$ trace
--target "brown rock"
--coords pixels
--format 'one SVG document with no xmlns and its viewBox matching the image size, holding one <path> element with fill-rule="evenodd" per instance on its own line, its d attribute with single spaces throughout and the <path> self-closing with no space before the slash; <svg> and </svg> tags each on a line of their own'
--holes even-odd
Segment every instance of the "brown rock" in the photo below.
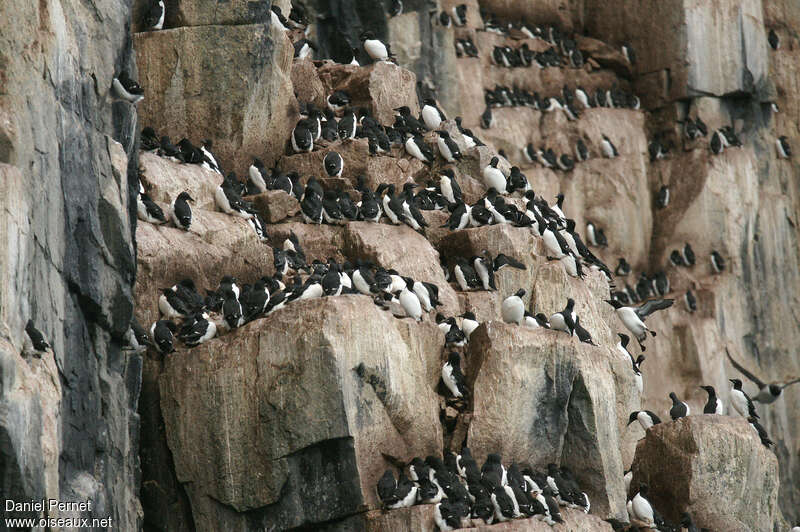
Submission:
<svg viewBox="0 0 800 532">
<path fill-rule="evenodd" d="M 270 22 L 270 2 L 263 0 L 231 0 L 226 3 L 225 9 L 220 9 L 217 0 L 202 0 L 198 1 L 180 0 L 165 0 L 166 15 L 164 28 L 174 28 L 188 26 L 228 25 L 239 25 Z M 144 5 L 148 2 L 139 2 Z"/>
<path fill-rule="evenodd" d="M 254 231 L 245 220 L 230 215 L 197 209 L 193 211 L 193 221 L 189 232 L 166 225 L 154 225 L 139 221 L 136 231 L 138 269 L 135 289 L 136 301 L 135 314 L 140 323 L 148 328 L 159 317 L 158 300 L 161 290 L 184 278 L 193 278 L 199 292 L 205 296 L 205 289 L 216 289 L 222 275 L 232 274 L 244 282 L 252 282 L 263 275 L 272 273 L 273 256 L 269 247 L 259 241 Z"/>
<path fill-rule="evenodd" d="M 770 531 L 780 514 L 777 501 L 779 480 L 778 463 L 775 455 L 761 444 L 756 432 L 743 418 L 712 415 L 694 415 L 671 422 L 666 422 L 649 429 L 637 447 L 633 466 L 632 493 L 642 481 L 649 485 L 648 499 L 665 518 L 678 523 L 681 512 L 688 511 L 698 527 L 704 527 L 714 530 L 739 530 Z"/>
<path fill-rule="evenodd" d="M 541 329 L 533 330 L 496 321 L 482 323 L 470 338 L 467 379 L 473 388 L 473 417 L 469 429 L 468 440 L 474 456 L 480 464 L 489 452 L 499 452 L 505 462 L 528 462 L 535 467 L 544 467 L 551 462 L 567 465 L 573 470 L 580 486 L 586 488 L 595 514 L 624 520 L 626 514 L 624 487 L 622 481 L 623 468 L 619 431 L 625 422 L 617 411 L 628 411 L 638 403 L 630 365 L 609 347 L 596 347 L 581 343 L 563 333 Z M 587 322 L 594 323 L 602 319 L 583 305 L 577 305 L 576 310 Z"/>
<path fill-rule="evenodd" d="M 170 205 L 181 192 L 187 191 L 196 202 L 191 206 L 195 209 L 216 210 L 215 193 L 217 187 L 223 182 L 223 176 L 218 173 L 194 164 L 182 164 L 159 156 L 154 153 L 142 151 L 139 156 L 139 165 L 142 170 L 142 183 L 147 194 L 155 201 Z"/>
<path fill-rule="evenodd" d="M 266 223 L 271 224 L 278 223 L 299 213 L 300 209 L 299 203 L 295 197 L 289 195 L 284 191 L 274 190 L 252 196 L 247 196 L 245 199 L 252 202 L 255 208 Z"/>
<path fill-rule="evenodd" d="M 394 109 L 401 106 L 408 106 L 415 117 L 420 111 L 416 95 L 416 77 L 414 73 L 391 63 L 380 62 L 371 65 L 360 67 L 328 63 L 319 68 L 319 75 L 331 94 L 335 90 L 344 90 L 350 95 L 353 107 L 368 107 L 374 118 L 382 124 L 389 125 L 393 123 L 395 113 Z"/>
<path fill-rule="evenodd" d="M 302 60 L 298 59 L 294 60 L 291 67 L 291 79 L 295 94 L 299 102 L 313 103 L 319 110 L 324 111 L 327 105 L 326 100 L 327 96 L 326 89 L 319 77 L 316 66 L 312 60 L 307 58 Z"/>
<path fill-rule="evenodd" d="M 438 404 L 424 360 L 429 349 L 442 340 L 437 327 L 396 319 L 374 306 L 366 296 L 342 296 L 294 303 L 223 338 L 169 356 L 159 382 L 168 444 L 173 454 L 177 475 L 189 494 L 198 528 L 206 529 L 224 523 L 229 530 L 245 520 L 244 514 L 229 512 L 260 508 L 258 520 L 285 528 L 333 520 L 378 505 L 374 484 L 388 466 L 381 453 L 405 461 L 441 451 L 442 438 L 438 423 Z M 295 500 L 301 493 L 313 500 L 298 507 Z M 229 521 L 213 521 L 224 514 Z"/>
<path fill-rule="evenodd" d="M 578 35 L 576 38 L 578 49 L 583 53 L 585 58 L 591 57 L 600 66 L 610 69 L 620 76 L 630 77 L 631 73 L 631 65 L 622 53 L 621 48 L 615 48 L 604 42 L 590 37 Z"/>
<path fill-rule="evenodd" d="M 303 179 L 315 175 L 321 182 L 326 175 L 323 164 L 324 156 L 331 151 L 335 151 L 342 156 L 344 163 L 342 178 L 348 180 L 351 186 L 355 186 L 358 176 L 364 175 L 365 179 L 365 184 L 373 190 L 381 183 L 395 184 L 399 190 L 405 182 L 413 181 L 412 176 L 420 172 L 424 167 L 422 163 L 415 159 L 384 155 L 369 156 L 368 143 L 366 138 L 349 141 L 337 141 L 313 152 L 283 156 L 279 162 L 279 166 L 283 172 L 296 171 Z M 402 155 L 395 150 L 394 155 Z"/>
<path fill-rule="evenodd" d="M 233 170 L 243 176 L 255 156 L 261 158 L 268 167 L 283 153 L 286 142 L 297 118 L 290 76 L 293 48 L 284 33 L 271 24 L 248 25 L 200 26 L 137 34 L 134 40 L 140 74 L 139 81 L 147 96 L 138 106 L 139 117 L 142 123 L 154 126 L 159 134 L 170 135 L 174 141 L 186 136 L 196 144 L 207 138 L 214 141 L 214 155 L 226 171 Z"/>
</svg>

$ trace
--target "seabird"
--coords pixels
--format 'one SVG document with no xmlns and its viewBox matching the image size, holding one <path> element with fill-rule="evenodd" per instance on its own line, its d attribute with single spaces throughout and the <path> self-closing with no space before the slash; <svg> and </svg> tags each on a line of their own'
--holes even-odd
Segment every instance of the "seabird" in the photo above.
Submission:
<svg viewBox="0 0 800 532">
<path fill-rule="evenodd" d="M 465 378 L 460 368 L 460 358 L 458 352 L 450 352 L 448 359 L 443 366 L 441 372 L 441 377 L 445 386 L 453 397 L 458 398 L 463 398 L 466 394 Z"/>
<path fill-rule="evenodd" d="M 732 358 L 726 346 L 726 352 L 729 359 L 735 368 L 743 374 L 760 389 L 754 400 L 764 404 L 772 404 L 781 394 L 783 389 L 795 383 L 800 382 L 800 378 L 795 377 L 791 377 L 784 382 L 779 382 L 765 383 L 759 379 L 751 372 L 746 369 Z"/>
<path fill-rule="evenodd" d="M 636 64 L 636 57 L 635 52 L 632 46 L 627 43 L 623 43 L 621 47 L 622 52 L 627 61 L 631 64 Z"/>
<path fill-rule="evenodd" d="M 645 349 L 642 343 L 646 338 L 648 331 L 652 336 L 656 335 L 655 331 L 648 329 L 643 320 L 648 316 L 656 311 L 668 308 L 673 305 L 674 299 L 659 299 L 655 300 L 651 300 L 638 307 L 623 306 L 620 302 L 613 300 L 607 300 L 605 301 L 614 307 L 619 318 L 626 327 L 636 338 L 643 352 Z"/>
<path fill-rule="evenodd" d="M 566 306 L 562 311 L 552 314 L 549 319 L 550 328 L 554 330 L 559 330 L 565 332 L 571 336 L 574 332 L 575 326 L 576 314 L 574 310 L 575 301 L 571 298 L 569 298 Z"/>
<path fill-rule="evenodd" d="M 697 310 L 697 303 L 696 298 L 694 294 L 691 290 L 687 290 L 686 294 L 684 296 L 684 301 L 688 312 L 692 313 Z"/>
<path fill-rule="evenodd" d="M 26 338 L 23 339 L 23 352 L 27 355 L 34 355 L 40 357 L 51 347 L 45 339 L 43 334 L 36 328 L 32 319 L 29 319 L 26 324 L 25 328 Z"/>
<path fill-rule="evenodd" d="M 690 409 L 687 403 L 680 401 L 677 396 L 674 392 L 670 392 L 669 396 L 672 401 L 672 406 L 669 412 L 670 416 L 673 421 L 686 416 L 690 415 Z"/>
<path fill-rule="evenodd" d="M 739 379 L 728 379 L 732 383 L 732 387 L 730 397 L 731 404 L 740 415 L 744 417 L 752 417 L 758 419 L 760 418 L 756 411 L 753 403 L 749 396 L 742 390 L 742 381 Z"/>
<path fill-rule="evenodd" d="M 715 273 L 721 273 L 725 268 L 725 262 L 722 256 L 715 250 L 711 252 L 711 264 L 713 269 Z"/>
<path fill-rule="evenodd" d="M 575 320 L 574 329 L 575 334 L 581 342 L 586 343 L 592 345 L 597 345 L 593 341 L 590 333 L 586 329 L 581 326 L 580 322 L 580 318 L 578 315 Z"/>
<path fill-rule="evenodd" d="M 502 302 L 501 309 L 502 320 L 507 323 L 511 323 L 522 324 L 524 317 L 525 307 L 521 298 L 527 293 L 524 289 L 519 289 L 516 293 L 508 297 Z"/>
<path fill-rule="evenodd" d="M 366 52 L 374 62 L 389 60 L 390 55 L 389 47 L 379 40 L 375 38 L 374 33 L 370 31 L 364 31 L 360 37 L 363 47 Z"/>
<path fill-rule="evenodd" d="M 464 333 L 467 340 L 469 340 L 470 336 L 479 325 L 474 313 L 472 311 L 468 311 L 461 315 L 462 321 L 461 327 Z"/>
<path fill-rule="evenodd" d="M 647 526 L 651 528 L 655 528 L 653 509 L 650 503 L 646 498 L 648 490 L 647 484 L 640 484 L 639 490 L 631 501 L 630 508 L 632 515 L 630 516 L 642 522 Z"/>
<path fill-rule="evenodd" d="M 456 26 L 465 26 L 467 22 L 467 6 L 465 3 L 452 7 L 453 21 Z"/>
<path fill-rule="evenodd" d="M 429 130 L 438 130 L 442 122 L 446 119 L 444 115 L 432 98 L 424 98 L 424 104 L 421 111 L 421 116 L 426 126 Z"/>
<path fill-rule="evenodd" d="M 403 10 L 403 4 L 401 0 L 391 0 L 388 13 L 389 13 L 389 16 L 393 17 L 397 16 L 401 14 Z"/>
<path fill-rule="evenodd" d="M 661 209 L 665 208 L 669 205 L 670 197 L 670 191 L 668 186 L 662 185 L 659 190 L 656 196 L 656 203 L 657 207 Z"/>
<path fill-rule="evenodd" d="M 628 425 L 635 421 L 638 421 L 643 429 L 643 430 L 647 430 L 654 425 L 661 423 L 661 421 L 656 414 L 648 410 L 641 410 L 632 412 L 629 417 Z"/>
<path fill-rule="evenodd" d="M 112 82 L 112 92 L 116 98 L 134 104 L 140 102 L 144 97 L 144 91 L 139 85 L 139 84 L 128 76 L 127 71 L 123 70 Z"/>
<path fill-rule="evenodd" d="M 405 142 L 405 151 L 410 155 L 426 164 L 430 164 L 433 160 L 433 153 L 431 148 L 424 140 L 422 136 L 417 134 L 409 134 Z"/>
<path fill-rule="evenodd" d="M 167 354 L 174 351 L 174 333 L 178 330 L 174 322 L 167 320 L 159 320 L 152 325 L 150 331 L 150 336 L 158 350 L 163 354 Z"/>
<path fill-rule="evenodd" d="M 329 177 L 340 177 L 342 173 L 344 164 L 343 160 L 340 154 L 334 151 L 331 151 L 326 154 L 323 160 L 323 165 L 326 172 Z"/>
<path fill-rule="evenodd" d="M 463 197 L 462 192 L 455 178 L 453 170 L 449 168 L 447 168 L 440 171 L 440 175 L 439 188 L 442 195 L 449 204 L 456 204 L 463 201 Z"/>
<path fill-rule="evenodd" d="M 153 224 L 164 224 L 167 220 L 162 210 L 146 193 L 139 193 L 137 204 L 137 215 L 140 220 Z"/>
<path fill-rule="evenodd" d="M 615 270 L 615 275 L 620 276 L 627 276 L 631 271 L 631 267 L 627 262 L 625 258 L 619 258 L 619 262 Z"/>
<path fill-rule="evenodd" d="M 344 91 L 338 90 L 329 95 L 326 99 L 326 105 L 332 112 L 336 113 L 344 109 L 351 103 L 351 99 L 348 93 Z"/>
<path fill-rule="evenodd" d="M 484 184 L 489 188 L 493 188 L 500 194 L 505 194 L 507 183 L 505 176 L 500 169 L 496 168 L 499 162 L 499 158 L 495 155 L 490 161 L 489 165 L 482 170 L 482 174 L 484 179 Z"/>
<path fill-rule="evenodd" d="M 443 130 L 437 130 L 438 136 L 437 141 L 437 145 L 440 153 L 445 160 L 450 163 L 453 163 L 462 158 L 462 155 L 458 146 L 451 138 L 448 132 Z"/>
<path fill-rule="evenodd" d="M 586 161 L 589 157 L 589 153 L 588 148 L 583 140 L 579 138 L 576 144 L 575 152 L 577 161 Z"/>
<path fill-rule="evenodd" d="M 301 119 L 296 125 L 292 132 L 291 139 L 292 147 L 295 153 L 309 152 L 313 151 L 313 135 L 310 127 L 311 123 L 310 119 Z"/>
<path fill-rule="evenodd" d="M 602 135 L 601 148 L 605 157 L 609 158 L 613 158 L 619 155 L 619 154 L 616 148 L 609 138 L 605 135 Z"/>
<path fill-rule="evenodd" d="M 423 312 L 420 301 L 417 295 L 408 289 L 408 284 L 413 284 L 413 280 L 405 277 L 406 285 L 400 292 L 398 299 L 407 316 L 412 318 L 416 321 L 421 321 Z"/>
<path fill-rule="evenodd" d="M 777 50 L 780 45 L 780 40 L 777 34 L 774 29 L 770 29 L 768 35 L 768 42 L 770 46 L 773 50 Z"/>
<path fill-rule="evenodd" d="M 715 131 L 713 134 L 709 144 L 711 150 L 714 155 L 717 155 L 723 152 L 724 148 L 722 140 L 722 137 L 718 131 Z"/>
<path fill-rule="evenodd" d="M 266 171 L 263 162 L 256 157 L 248 169 L 248 194 L 258 193 L 262 193 L 268 190 L 267 184 L 264 178 Z"/>
<path fill-rule="evenodd" d="M 640 366 L 646 358 L 645 355 L 641 354 L 635 359 L 633 357 L 621 343 L 617 345 L 623 349 L 629 356 L 634 374 L 636 385 L 640 395 L 643 393 L 643 379 Z M 624 337 L 626 347 L 629 340 L 626 335 L 620 334 L 620 338 Z"/>
<path fill-rule="evenodd" d="M 161 30 L 163 27 L 165 16 L 165 8 L 163 0 L 151 0 L 149 8 L 145 14 L 144 19 L 144 27 L 148 30 Z"/>
<path fill-rule="evenodd" d="M 191 225 L 192 219 L 192 211 L 188 203 L 189 202 L 195 202 L 188 193 L 184 191 L 179 194 L 172 205 L 172 220 L 176 227 L 183 229 L 188 231 Z"/>
<path fill-rule="evenodd" d="M 182 334 L 181 338 L 186 345 L 192 347 L 200 344 L 215 337 L 217 331 L 216 324 L 212 321 L 208 320 L 208 314 L 204 313 L 198 313 L 194 315 L 193 322 L 189 330 Z"/>
<path fill-rule="evenodd" d="M 344 111 L 343 117 L 339 121 L 337 125 L 339 138 L 344 141 L 348 140 L 352 140 L 356 137 L 358 122 L 355 113 L 349 109 Z"/>
<path fill-rule="evenodd" d="M 316 44 L 312 41 L 308 39 L 303 38 L 293 43 L 294 53 L 293 57 L 301 60 L 306 58 L 310 56 L 312 52 L 317 50 Z"/>
<path fill-rule="evenodd" d="M 792 152 L 788 140 L 787 136 L 780 136 L 776 141 L 776 145 L 779 157 L 783 158 L 788 159 L 792 156 Z"/>
<path fill-rule="evenodd" d="M 480 120 L 480 127 L 483 129 L 490 129 L 493 125 L 494 121 L 492 112 L 491 107 L 487 106 L 484 111 L 481 115 Z"/>
<path fill-rule="evenodd" d="M 703 412 L 705 414 L 714 414 L 723 415 L 724 413 L 723 403 L 716 395 L 715 389 L 711 386 L 707 385 L 700 386 L 700 388 L 706 391 L 708 395 L 708 399 L 704 407 Z"/>
<path fill-rule="evenodd" d="M 683 261 L 686 266 L 694 266 L 695 262 L 695 255 L 689 243 L 686 243 L 681 253 Z"/>
</svg>

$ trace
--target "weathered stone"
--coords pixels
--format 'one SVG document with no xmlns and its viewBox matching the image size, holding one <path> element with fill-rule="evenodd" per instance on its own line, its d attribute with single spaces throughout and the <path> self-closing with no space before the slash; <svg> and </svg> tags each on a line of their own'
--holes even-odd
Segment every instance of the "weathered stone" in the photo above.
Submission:
<svg viewBox="0 0 800 532">
<path fill-rule="evenodd" d="M 469 429 L 468 440 L 474 456 L 481 463 L 489 452 L 499 452 L 505 461 L 528 462 L 536 467 L 545 467 L 550 461 L 567 465 L 573 470 L 580 485 L 586 487 L 595 514 L 623 519 L 625 515 L 625 496 L 622 481 L 623 464 L 620 449 L 619 432 L 625 421 L 618 411 L 632 406 L 638 399 L 629 365 L 609 347 L 590 346 L 559 332 L 542 329 L 533 330 L 496 321 L 483 323 L 472 335 L 469 346 L 468 382 L 473 385 L 473 417 Z M 578 314 L 586 319 L 589 330 L 597 319 L 578 306 Z M 621 379 L 620 385 L 615 381 L 614 373 Z"/>
<path fill-rule="evenodd" d="M 425 167 L 418 159 L 404 158 L 397 158 L 402 153 L 397 150 L 393 150 L 392 156 L 384 155 L 370 156 L 368 146 L 368 142 L 366 138 L 349 141 L 336 141 L 310 153 L 305 153 L 282 156 L 278 164 L 283 172 L 295 171 L 301 176 L 306 178 L 313 175 L 323 182 L 326 175 L 323 164 L 324 156 L 333 150 L 341 155 L 344 162 L 342 178 L 348 180 L 351 187 L 355 186 L 359 176 L 365 176 L 365 184 L 373 190 L 381 183 L 394 184 L 399 191 L 406 182 L 413 181 L 413 176 L 421 172 Z"/>
<path fill-rule="evenodd" d="M 170 205 L 179 194 L 184 191 L 188 192 L 195 202 L 192 206 L 196 209 L 215 210 L 216 206 L 214 195 L 217 188 L 223 181 L 223 176 L 218 173 L 194 164 L 182 164 L 159 156 L 151 152 L 141 152 L 139 161 L 142 172 L 142 183 L 147 194 L 155 201 Z"/>
<path fill-rule="evenodd" d="M 298 214 L 300 210 L 300 205 L 296 198 L 287 194 L 283 191 L 267 191 L 267 192 L 252 196 L 245 197 L 246 200 L 253 202 L 254 207 L 266 223 L 271 224 L 280 222 L 287 218 Z"/>
<path fill-rule="evenodd" d="M 323 111 L 327 108 L 327 103 L 326 99 L 328 95 L 324 86 L 318 74 L 317 69 L 313 61 L 307 58 L 302 60 L 297 59 L 292 62 L 291 73 L 291 79 L 295 94 L 299 102 L 312 103 L 319 109 Z"/>
<path fill-rule="evenodd" d="M 202 529 L 230 529 L 243 523 L 243 513 L 230 521 L 213 521 L 213 512 L 233 508 L 240 512 L 248 510 L 258 523 L 286 528 L 336 519 L 379 504 L 373 485 L 388 465 L 380 453 L 403 460 L 438 452 L 443 443 L 438 429 L 438 406 L 426 360 L 432 347 L 442 341 L 437 327 L 398 320 L 378 308 L 365 296 L 342 296 L 289 304 L 287 308 L 220 339 L 215 339 L 189 351 L 179 351 L 168 358 L 160 383 L 166 432 L 179 480 L 184 484 L 194 507 L 207 509 L 195 515 L 195 524 Z M 317 448 L 325 465 L 303 468 L 304 454 Z M 302 494 L 324 494 L 298 506 L 295 499 Z M 357 331 L 347 324 L 359 323 Z"/>
<path fill-rule="evenodd" d="M 744 419 L 718 415 L 695 415 L 653 426 L 637 447 L 633 467 L 632 492 L 642 481 L 649 485 L 648 498 L 663 516 L 677 523 L 682 512 L 689 511 L 697 526 L 717 530 L 741 530 L 770 531 L 779 513 L 777 500 L 779 478 L 777 461 L 774 455 L 762 445 L 756 432 Z"/>
<path fill-rule="evenodd" d="M 139 80 L 147 95 L 138 107 L 140 121 L 145 125 L 152 125 L 160 135 L 170 135 L 174 142 L 185 136 L 197 144 L 206 139 L 214 140 L 214 154 L 226 172 L 232 170 L 243 176 L 255 156 L 261 158 L 268 167 L 284 152 L 286 141 L 297 120 L 296 106 L 290 77 L 293 48 L 285 34 L 271 23 L 234 26 L 208 25 L 136 34 L 135 41 L 138 65 L 142 73 Z"/>
<path fill-rule="evenodd" d="M 390 63 L 381 62 L 361 67 L 331 63 L 324 64 L 317 72 L 330 93 L 336 90 L 345 90 L 350 96 L 354 107 L 367 107 L 371 112 L 373 117 L 382 124 L 391 125 L 395 114 L 394 109 L 404 105 L 408 106 L 413 114 L 419 115 L 419 106 L 416 96 L 416 77 L 414 73 Z"/>
<path fill-rule="evenodd" d="M 199 292 L 205 296 L 205 289 L 216 289 L 222 275 L 232 274 L 244 282 L 252 282 L 262 276 L 273 273 L 273 257 L 270 247 L 261 243 L 256 234 L 246 221 L 240 218 L 217 212 L 194 210 L 191 231 L 184 231 L 171 226 L 140 223 L 136 232 L 138 247 L 138 267 L 136 287 L 136 315 L 140 323 L 149 325 L 158 318 L 158 299 L 161 290 L 184 278 L 193 278 Z"/>
</svg>

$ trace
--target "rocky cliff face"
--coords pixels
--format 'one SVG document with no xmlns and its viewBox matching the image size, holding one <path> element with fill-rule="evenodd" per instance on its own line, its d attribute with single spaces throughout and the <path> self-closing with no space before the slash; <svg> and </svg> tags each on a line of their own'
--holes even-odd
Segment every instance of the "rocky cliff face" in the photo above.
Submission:
<svg viewBox="0 0 800 532">
<path fill-rule="evenodd" d="M 306 2 L 317 57 L 346 62 L 363 28 L 390 43 L 400 65 L 351 66 L 292 58 L 299 31 L 285 32 L 270 22 L 269 2 L 167 1 L 165 30 L 148 32 L 139 22 L 148 2 L 12 2 L 0 5 L 0 170 L 3 188 L 0 335 L 0 490 L 18 500 L 46 497 L 95 501 L 95 516 L 112 515 L 125 530 L 364 530 L 433 529 L 432 506 L 382 512 L 374 484 L 386 468 L 468 443 L 480 464 L 490 451 L 540 468 L 550 462 L 569 465 L 593 502 L 591 514 L 564 512 L 571 530 L 609 530 L 609 522 L 627 522 L 624 470 L 650 485 L 651 499 L 665 517 L 676 522 L 687 509 L 699 525 L 715 530 L 781 530 L 800 516 L 800 385 L 787 388 L 774 404 L 757 406 L 764 426 L 777 445 L 768 452 L 741 418 L 693 416 L 644 431 L 626 421 L 631 410 L 650 409 L 667 421 L 672 390 L 701 413 L 709 383 L 729 406 L 729 378 L 742 378 L 725 352 L 769 382 L 800 374 L 800 328 L 795 310 L 800 297 L 798 159 L 778 159 L 774 140 L 784 134 L 798 147 L 798 35 L 800 8 L 791 0 L 731 2 L 705 1 L 405 1 L 402 15 L 388 16 L 390 2 Z M 639 275 L 666 272 L 676 305 L 651 317 L 641 396 L 627 361 L 613 348 L 622 325 L 605 302 L 610 286 L 599 272 L 572 279 L 529 230 L 503 224 L 449 232 L 442 212 L 424 211 L 431 226 L 424 237 L 405 226 L 353 222 L 340 226 L 303 224 L 296 200 L 274 190 L 251 198 L 268 225 L 265 244 L 244 220 L 217 211 L 214 196 L 220 174 L 139 151 L 136 134 L 146 125 L 174 139 L 211 140 L 222 168 L 245 175 L 253 156 L 303 177 L 321 176 L 323 155 L 336 149 L 346 161 L 341 178 L 320 179 L 324 187 L 351 189 L 361 174 L 369 186 L 429 181 L 432 171 L 397 148 L 372 158 L 364 139 L 318 146 L 313 153 L 292 155 L 287 143 L 302 103 L 324 106 L 326 96 L 342 88 L 386 126 L 400 104 L 419 112 L 418 96 L 432 89 L 449 119 L 458 116 L 489 146 L 468 150 L 454 169 L 469 203 L 484 195 L 480 172 L 498 149 L 527 175 L 535 192 L 550 201 L 560 192 L 582 235 L 590 221 L 608 237 L 608 247 L 591 249 L 612 267 L 624 256 L 634 271 L 614 284 L 635 286 Z M 247 283 L 274 272 L 272 253 L 294 231 L 310 259 L 364 260 L 440 286 L 441 312 L 450 317 L 473 309 L 481 324 L 461 354 L 471 398 L 457 409 L 436 393 L 442 364 L 449 352 L 431 314 L 420 323 L 394 318 L 363 295 L 350 295 L 299 302 L 206 343 L 164 356 L 151 348 L 143 357 L 120 350 L 132 314 L 146 327 L 159 318 L 158 290 L 189 276 L 203 293 L 228 273 Z M 495 109 L 492 128 L 480 128 L 485 89 L 506 84 L 557 96 L 565 84 L 592 92 L 615 86 L 639 95 L 642 109 L 587 108 L 577 120 L 524 107 Z M 558 26 L 570 33 L 587 59 L 581 68 L 503 68 L 491 63 L 494 45 L 541 47 L 541 39 L 513 39 L 483 30 L 492 13 L 499 20 Z M 529 311 L 551 314 L 571 296 L 597 347 L 550 331 L 525 329 L 501 322 L 500 302 L 521 287 Z M 439 258 L 478 255 L 485 250 L 517 257 L 527 269 L 498 272 L 497 292 L 462 292 L 444 278 Z M 185 189 L 195 198 L 193 226 L 189 232 L 135 220 L 136 177 L 164 210 Z M 571 154 L 580 137 L 594 156 L 567 173 L 527 163 L 520 150 L 529 143 Z M 744 144 L 712 156 L 708 138 L 686 139 L 686 123 L 699 116 L 711 131 L 730 124 Z M 137 107 L 111 101 L 110 82 L 124 68 L 136 74 L 147 95 Z M 25 321 L 32 317 L 54 348 L 40 359 L 21 356 Z M 468 7 L 465 26 L 443 27 L 436 16 L 463 3 Z M 689 241 L 698 259 L 693 268 L 673 266 L 668 257 Z M 666 158 L 650 161 L 647 148 L 654 137 L 672 146 Z M 480 57 L 456 57 L 456 41 L 470 38 Z M 536 520 L 487 527 L 491 530 L 549 528 Z M 601 135 L 612 137 L 620 156 L 601 157 Z M 726 270 L 715 275 L 708 258 L 713 250 L 725 257 Z M 670 189 L 670 205 L 658 209 L 655 194 L 664 184 Z M 682 298 L 689 289 L 697 296 L 697 312 L 688 313 Z M 637 52 L 632 64 L 621 53 L 625 42 Z M 766 41 L 771 28 L 781 39 L 776 51 Z M 750 492 L 722 498 L 744 484 Z"/>
<path fill-rule="evenodd" d="M 46 498 L 93 502 L 93 517 L 112 517 L 115 528 L 131 530 L 141 526 L 142 511 L 139 501 L 139 418 L 137 410 L 141 379 L 141 357 L 121 352 L 122 339 L 132 315 L 136 262 L 134 238 L 135 217 L 136 111 L 129 104 L 114 103 L 110 95 L 111 81 L 124 67 L 135 72 L 130 32 L 130 4 L 123 1 L 90 2 L 10 1 L 0 7 L 0 197 L 3 205 L 0 223 L 2 243 L 0 309 L 0 493 L 17 501 Z M 33 319 L 53 348 L 40 358 L 21 355 L 27 319 Z"/>
</svg>

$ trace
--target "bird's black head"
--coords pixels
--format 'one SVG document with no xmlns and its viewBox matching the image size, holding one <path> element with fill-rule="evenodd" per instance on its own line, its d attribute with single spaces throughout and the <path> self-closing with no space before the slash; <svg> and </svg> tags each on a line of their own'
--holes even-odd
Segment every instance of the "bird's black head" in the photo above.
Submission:
<svg viewBox="0 0 800 532">
<path fill-rule="evenodd" d="M 628 423 L 626 424 L 629 425 L 635 421 L 637 420 L 637 418 L 639 411 L 635 411 L 630 414 Z"/>
<path fill-rule="evenodd" d="M 468 311 L 461 315 L 461 317 L 474 321 L 477 321 L 475 315 L 472 311 Z"/>
<path fill-rule="evenodd" d="M 439 134 L 440 137 L 445 138 L 449 138 L 449 134 L 447 131 L 443 130 L 437 130 L 436 133 Z"/>
<path fill-rule="evenodd" d="M 567 304 L 567 308 L 570 309 L 571 309 L 574 307 L 575 303 L 574 299 L 570 298 L 568 298 Z"/>
<path fill-rule="evenodd" d="M 742 386 L 742 381 L 739 379 L 729 379 L 729 381 L 733 384 L 733 388 L 737 390 L 741 390 Z"/>
<path fill-rule="evenodd" d="M 639 492 L 642 496 L 646 496 L 647 493 L 649 488 L 648 489 L 648 485 L 645 483 L 641 483 L 639 487 Z"/>
<path fill-rule="evenodd" d="M 670 392 L 669 396 L 673 401 L 677 402 L 679 400 L 674 392 Z"/>
<path fill-rule="evenodd" d="M 623 305 L 618 301 L 609 299 L 604 301 L 609 304 L 615 308 L 616 309 L 622 308 Z M 619 336 L 622 338 L 622 335 Z"/>
<path fill-rule="evenodd" d="M 486 462 L 496 464 L 501 464 L 501 458 L 500 454 L 496 453 L 491 453 L 487 455 L 487 457 Z"/>
<path fill-rule="evenodd" d="M 646 359 L 645 355 L 641 354 L 637 357 L 636 362 L 637 366 L 641 365 L 645 360 Z"/>
<path fill-rule="evenodd" d="M 776 397 L 780 395 L 782 392 L 782 388 L 780 385 L 774 384 L 770 384 L 769 387 L 770 394 Z"/>
<path fill-rule="evenodd" d="M 709 395 L 711 395 L 715 393 L 715 391 L 713 387 L 708 385 L 704 385 L 700 386 L 700 388 L 705 390 Z"/>
<path fill-rule="evenodd" d="M 450 168 L 446 168 L 442 170 L 441 169 L 440 174 L 452 179 L 455 177 L 454 174 L 453 170 Z"/>
<path fill-rule="evenodd" d="M 375 34 L 371 31 L 367 30 L 367 31 L 362 32 L 360 36 L 360 40 L 362 41 L 375 39 Z"/>
<path fill-rule="evenodd" d="M 189 195 L 189 193 L 184 191 L 179 194 L 177 199 L 180 199 L 185 201 L 189 201 L 194 203 L 195 200 Z"/>
<path fill-rule="evenodd" d="M 627 346 L 630 340 L 630 339 L 627 335 L 622 333 L 618 333 L 622 346 L 625 347 Z"/>
<path fill-rule="evenodd" d="M 514 295 L 521 298 L 522 297 L 524 297 L 526 293 L 526 290 L 522 289 L 519 289 Z"/>
<path fill-rule="evenodd" d="M 458 353 L 456 352 L 450 352 L 449 356 L 448 357 L 448 363 L 455 367 L 460 365 L 460 358 Z"/>
<path fill-rule="evenodd" d="M 494 156 L 490 161 L 489 165 L 492 167 L 496 168 L 498 163 L 499 163 L 499 158 L 496 156 Z"/>
<path fill-rule="evenodd" d="M 435 317 L 435 321 L 438 325 L 439 324 L 446 321 L 446 319 L 444 315 L 440 313 L 437 313 Z"/>
<path fill-rule="evenodd" d="M 181 280 L 178 284 L 190 290 L 194 291 L 196 290 L 195 285 L 192 279 L 188 278 L 186 278 Z"/>
</svg>

